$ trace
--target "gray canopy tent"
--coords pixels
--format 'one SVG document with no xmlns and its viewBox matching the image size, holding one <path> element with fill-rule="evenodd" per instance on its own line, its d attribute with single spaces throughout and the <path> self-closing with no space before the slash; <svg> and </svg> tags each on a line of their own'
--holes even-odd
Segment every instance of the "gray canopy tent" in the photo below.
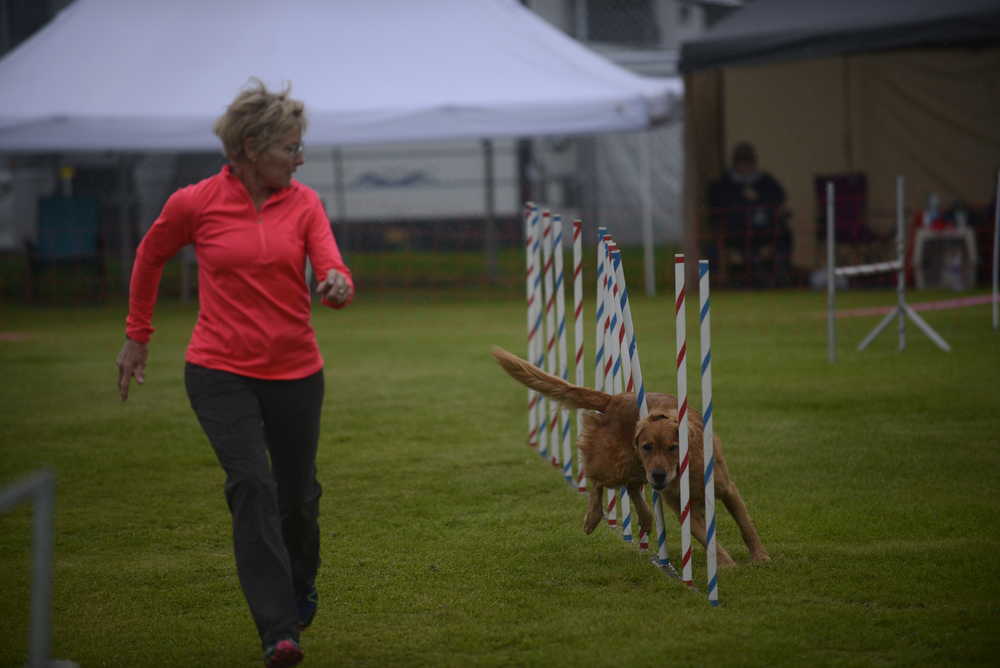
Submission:
<svg viewBox="0 0 1000 668">
<path fill-rule="evenodd" d="M 816 267 L 820 261 L 815 229 L 818 214 L 813 182 L 816 174 L 866 172 L 871 225 L 878 231 L 891 232 L 893 207 L 896 174 L 906 174 L 908 207 L 921 208 L 932 191 L 944 202 L 987 203 L 1000 157 L 1000 4 L 994 0 L 845 0 L 833 3 L 819 0 L 756 0 L 726 18 L 697 40 L 683 45 L 679 66 L 685 79 L 685 243 L 689 253 L 695 253 L 704 230 L 706 186 L 724 170 L 732 146 L 745 139 L 756 144 L 762 165 L 784 183 L 794 215 L 795 250 L 792 261 L 801 268 Z"/>
</svg>

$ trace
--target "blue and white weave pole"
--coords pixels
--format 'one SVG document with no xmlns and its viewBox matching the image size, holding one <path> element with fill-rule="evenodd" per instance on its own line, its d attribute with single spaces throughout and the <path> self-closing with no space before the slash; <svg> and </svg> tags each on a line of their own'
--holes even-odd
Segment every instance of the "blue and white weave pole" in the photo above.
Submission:
<svg viewBox="0 0 1000 668">
<path fill-rule="evenodd" d="M 625 294 L 624 276 L 621 270 L 621 253 L 617 245 L 612 245 L 610 269 L 615 279 L 611 296 L 611 302 L 614 308 L 613 313 L 618 322 L 611 333 L 611 337 L 617 360 L 615 366 L 615 392 L 627 391 L 626 383 L 632 381 L 632 377 L 626 341 L 626 334 L 621 302 L 621 296 Z M 622 487 L 619 493 L 622 518 L 623 539 L 627 542 L 632 542 L 633 534 L 633 525 L 630 500 L 627 488 Z"/>
<path fill-rule="evenodd" d="M 538 207 L 529 201 L 525 206 L 525 230 L 526 270 L 527 330 L 528 345 L 527 350 L 527 358 L 533 362 L 536 358 L 536 345 L 538 338 L 538 328 L 539 322 L 536 315 L 538 304 L 535 299 L 535 279 L 537 272 L 534 261 L 535 232 L 537 228 L 538 216 Z M 534 390 L 528 390 L 528 418 L 529 428 L 528 443 L 530 447 L 538 449 L 538 428 L 536 407 L 542 396 Z"/>
<path fill-rule="evenodd" d="M 605 376 L 604 367 L 605 347 L 604 328 L 605 324 L 606 308 L 607 275 L 605 271 L 605 263 L 606 251 L 604 238 L 607 234 L 607 228 L 603 226 L 597 226 L 597 255 L 595 269 L 597 282 L 596 287 L 595 320 L 595 353 L 594 386 L 596 390 L 603 391 L 605 387 Z"/>
<path fill-rule="evenodd" d="M 568 383 L 569 379 L 565 294 L 563 229 L 561 215 L 554 215 L 552 224 L 553 236 L 553 265 L 555 276 L 555 290 L 558 350 L 558 362 L 559 376 Z M 571 420 L 570 411 L 560 406 L 558 411 L 560 419 L 560 446 L 554 446 L 552 459 L 553 465 L 559 467 L 567 484 L 573 485 L 571 442 Z"/>
<path fill-rule="evenodd" d="M 605 254 L 603 260 L 603 272 L 606 277 L 604 295 L 604 321 L 602 329 L 602 338 L 604 350 L 604 392 L 611 394 L 618 392 L 614 386 L 615 378 L 614 373 L 617 369 L 619 364 L 613 338 L 613 332 L 617 322 L 615 318 L 613 296 L 615 292 L 614 276 L 611 266 L 611 248 L 614 242 L 610 234 L 605 234 L 603 238 Z M 617 489 L 609 487 L 606 491 L 607 495 L 606 508 L 606 518 L 608 526 L 614 529 L 618 527 L 617 514 L 618 498 Z"/>
<path fill-rule="evenodd" d="M 636 342 L 635 331 L 631 313 L 623 266 L 619 252 L 618 261 L 615 266 L 616 280 L 621 287 L 619 298 L 619 312 L 623 329 L 623 339 L 626 347 L 622 354 L 628 360 L 626 392 L 635 392 L 640 420 L 648 415 L 648 409 Z M 648 549 L 648 533 L 640 528 L 639 533 L 639 549 L 643 551 Z"/>
<path fill-rule="evenodd" d="M 634 381 L 630 360 L 627 334 L 624 317 L 623 302 L 626 298 L 627 291 L 624 281 L 624 275 L 621 269 L 621 251 L 615 244 L 611 251 L 611 268 L 615 279 L 612 299 L 614 307 L 614 317 L 618 320 L 612 335 L 616 352 L 619 360 L 618 366 L 623 391 L 632 393 Z"/>
<path fill-rule="evenodd" d="M 545 327 L 546 331 L 545 370 L 552 375 L 558 375 L 557 363 L 556 344 L 557 337 L 555 311 L 555 293 L 553 271 L 553 227 L 551 214 L 547 210 L 542 213 L 543 228 L 542 235 L 544 297 L 545 301 Z M 548 429 L 548 444 L 553 464 L 558 465 L 559 444 L 557 431 L 559 406 L 556 401 L 548 401 L 547 423 Z"/>
<path fill-rule="evenodd" d="M 604 349 L 603 326 L 605 311 L 605 294 L 607 278 L 604 272 L 604 260 L 605 256 L 604 237 L 607 233 L 607 227 L 600 226 L 596 229 L 598 234 L 597 245 L 596 278 L 597 279 L 596 290 L 595 317 L 596 328 L 595 337 L 595 357 L 594 386 L 597 391 L 604 391 L 604 378 L 603 367 L 605 350 Z"/>
<path fill-rule="evenodd" d="M 662 497 L 658 491 L 654 489 L 652 492 L 652 503 L 657 535 L 657 556 L 654 562 L 662 568 L 672 568 L 669 558 L 666 543 L 666 535 Z"/>
<path fill-rule="evenodd" d="M 706 536 L 707 589 L 709 603 L 714 606 L 719 605 L 717 570 L 716 516 L 715 507 L 714 468 L 714 418 L 712 388 L 711 361 L 709 260 L 699 260 L 698 266 L 699 274 L 700 335 L 701 369 L 701 381 L 703 424 L 704 493 Z"/>
</svg>

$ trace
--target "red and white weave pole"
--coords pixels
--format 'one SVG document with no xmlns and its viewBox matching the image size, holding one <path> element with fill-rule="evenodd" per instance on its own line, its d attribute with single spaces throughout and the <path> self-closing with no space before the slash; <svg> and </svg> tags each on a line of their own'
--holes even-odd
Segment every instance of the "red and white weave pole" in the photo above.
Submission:
<svg viewBox="0 0 1000 668">
<path fill-rule="evenodd" d="M 545 284 L 546 263 L 545 258 L 546 237 L 551 234 L 550 225 L 550 213 L 546 210 L 542 210 L 539 224 L 536 230 L 536 243 L 537 249 L 535 255 L 536 277 L 536 290 L 535 297 L 539 310 L 538 344 L 537 355 L 534 361 L 536 367 L 547 369 L 548 351 L 547 325 L 546 318 L 549 314 L 546 297 Z M 538 454 L 544 459 L 549 458 L 549 418 L 552 401 L 542 396 L 538 404 L 538 413 L 539 443 Z"/>
<path fill-rule="evenodd" d="M 689 465 L 687 381 L 686 376 L 686 355 L 685 284 L 685 254 L 675 254 L 675 292 L 677 396 L 678 408 L 680 495 L 681 553 L 682 581 L 689 586 L 693 586 L 692 568 Z"/>
<path fill-rule="evenodd" d="M 576 218 L 573 222 L 573 262 L 574 308 L 575 375 L 575 383 L 579 386 L 584 386 L 585 382 L 584 373 L 584 340 L 583 317 L 583 288 L 582 265 L 582 221 Z M 587 493 L 586 475 L 582 456 L 578 447 L 576 457 L 577 464 L 576 481 L 577 490 L 581 493 Z M 576 427 L 577 439 L 582 432 L 582 423 L 583 415 L 580 410 L 576 410 Z"/>
<path fill-rule="evenodd" d="M 535 307 L 535 349 L 532 361 L 538 368 L 544 368 L 545 360 L 543 283 L 543 267 L 541 259 L 542 234 L 541 211 L 536 211 L 533 227 L 533 234 L 532 261 L 534 269 L 533 300 Z M 547 440 L 548 436 L 547 421 L 547 410 L 548 399 L 540 394 L 535 406 L 536 414 L 536 423 L 538 430 L 537 439 L 538 447 L 536 452 L 542 457 L 547 457 Z"/>
<path fill-rule="evenodd" d="M 556 325 L 556 332 L 558 339 L 558 376 L 567 382 L 569 380 L 565 293 L 566 285 L 564 274 L 563 226 L 561 216 L 555 214 L 552 221 L 553 239 L 553 265 L 555 277 Z M 567 484 L 573 484 L 572 467 L 571 433 L 571 422 L 569 410 L 559 406 L 559 446 L 554 447 L 553 465 L 559 467 Z"/>
<path fill-rule="evenodd" d="M 534 272 L 534 302 L 536 309 L 536 321 L 535 356 L 532 361 L 538 368 L 544 368 L 545 364 L 544 294 L 543 289 L 542 234 L 541 211 L 535 217 L 533 254 Z M 536 404 L 536 423 L 538 427 L 538 446 L 537 453 L 543 458 L 547 457 L 548 449 L 548 436 L 547 419 L 549 399 L 543 395 L 539 395 L 539 400 Z"/>
</svg>

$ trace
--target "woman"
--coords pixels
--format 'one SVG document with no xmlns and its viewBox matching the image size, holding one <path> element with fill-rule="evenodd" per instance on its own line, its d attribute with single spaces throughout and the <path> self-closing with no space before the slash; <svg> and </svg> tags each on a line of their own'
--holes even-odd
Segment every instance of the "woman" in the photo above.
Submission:
<svg viewBox="0 0 1000 668">
<path fill-rule="evenodd" d="M 174 193 L 140 244 L 132 273 L 125 343 L 118 358 L 120 396 L 126 401 L 131 377 L 143 384 L 152 316 L 163 265 L 187 243 L 195 246 L 199 270 L 199 314 L 186 355 L 185 382 L 190 402 L 226 474 L 225 494 L 231 512 L 235 555 L 240 583 L 263 644 L 266 664 L 272 668 L 297 665 L 304 655 L 298 644 L 299 631 L 311 623 L 318 598 L 314 585 L 319 562 L 318 508 L 321 489 L 316 477 L 315 462 L 324 389 L 323 363 L 310 322 L 311 298 L 305 275 L 305 262 L 308 257 L 319 281 L 317 291 L 325 305 L 342 309 L 355 295 L 350 271 L 343 262 L 317 193 L 291 178 L 303 161 L 304 105 L 284 92 L 272 93 L 259 81 L 241 92 L 213 126 L 230 162 L 216 175 Z"/>
</svg>

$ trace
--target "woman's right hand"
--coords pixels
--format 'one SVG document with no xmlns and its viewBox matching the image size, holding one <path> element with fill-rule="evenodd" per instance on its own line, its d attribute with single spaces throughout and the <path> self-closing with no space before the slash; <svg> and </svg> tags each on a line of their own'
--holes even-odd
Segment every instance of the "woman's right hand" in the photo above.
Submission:
<svg viewBox="0 0 1000 668">
<path fill-rule="evenodd" d="M 127 401 L 131 377 L 135 377 L 138 384 L 144 384 L 144 372 L 148 356 L 148 345 L 127 338 L 116 360 L 119 373 L 118 384 L 122 402 Z"/>
</svg>

